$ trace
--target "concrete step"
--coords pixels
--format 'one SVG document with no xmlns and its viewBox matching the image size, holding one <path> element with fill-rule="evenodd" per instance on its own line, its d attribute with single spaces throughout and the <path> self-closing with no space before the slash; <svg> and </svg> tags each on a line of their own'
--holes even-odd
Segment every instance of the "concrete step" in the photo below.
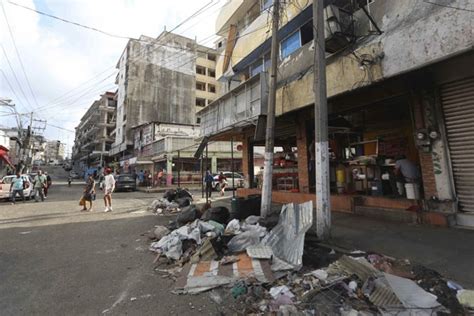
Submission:
<svg viewBox="0 0 474 316">
<path fill-rule="evenodd" d="M 392 222 L 403 223 L 416 223 L 417 217 L 417 213 L 398 209 L 385 208 L 365 206 L 355 206 L 355 214 L 356 214 L 372 218 L 384 220 Z"/>
<path fill-rule="evenodd" d="M 456 223 L 458 226 L 473 227 L 474 227 L 474 213 L 457 213 L 456 216 Z"/>
</svg>

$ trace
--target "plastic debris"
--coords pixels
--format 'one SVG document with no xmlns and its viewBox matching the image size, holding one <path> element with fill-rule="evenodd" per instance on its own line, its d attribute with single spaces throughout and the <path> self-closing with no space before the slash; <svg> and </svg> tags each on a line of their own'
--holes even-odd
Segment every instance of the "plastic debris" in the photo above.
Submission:
<svg viewBox="0 0 474 316">
<path fill-rule="evenodd" d="M 240 260 L 237 256 L 227 256 L 223 257 L 220 261 L 221 264 L 224 265 L 234 263 Z"/>
<path fill-rule="evenodd" d="M 293 299 L 294 295 L 287 286 L 283 285 L 283 286 L 272 287 L 269 292 L 271 296 L 275 299 L 282 295 L 285 295 Z"/>
<path fill-rule="evenodd" d="M 461 289 L 463 290 L 458 291 L 457 295 L 457 299 L 458 299 L 460 304 L 466 307 L 470 308 L 474 308 L 474 290 L 467 290 Z"/>
<path fill-rule="evenodd" d="M 245 219 L 245 223 L 251 225 L 256 225 L 259 221 L 261 217 L 259 216 L 252 215 L 250 216 Z"/>
<path fill-rule="evenodd" d="M 318 270 L 315 270 L 304 275 L 310 275 L 314 276 L 319 279 L 319 280 L 324 281 L 328 278 L 328 273 L 324 270 L 320 269 L 316 269 Z"/>
<path fill-rule="evenodd" d="M 212 301 L 214 301 L 216 304 L 221 305 L 223 302 L 223 300 L 221 296 L 217 291 L 213 290 L 209 292 L 209 295 Z"/>
<path fill-rule="evenodd" d="M 235 299 L 242 295 L 247 293 L 247 287 L 244 282 L 238 282 L 232 287 L 231 292 L 231 293 L 234 299 Z"/>
<path fill-rule="evenodd" d="M 225 233 L 229 234 L 233 234 L 235 235 L 241 233 L 240 225 L 240 221 L 237 219 L 232 219 L 227 225 L 225 231 Z"/>
<path fill-rule="evenodd" d="M 233 237 L 229 242 L 227 245 L 229 251 L 235 253 L 243 251 L 248 247 L 259 244 L 260 242 L 260 233 L 256 230 L 249 230 Z"/>
<path fill-rule="evenodd" d="M 169 229 L 164 226 L 157 226 L 154 231 L 154 235 L 157 240 L 159 240 L 165 236 L 170 232 Z"/>
<path fill-rule="evenodd" d="M 463 287 L 457 283 L 451 280 L 448 280 L 447 282 L 447 286 L 451 289 L 457 291 L 463 290 Z"/>
</svg>

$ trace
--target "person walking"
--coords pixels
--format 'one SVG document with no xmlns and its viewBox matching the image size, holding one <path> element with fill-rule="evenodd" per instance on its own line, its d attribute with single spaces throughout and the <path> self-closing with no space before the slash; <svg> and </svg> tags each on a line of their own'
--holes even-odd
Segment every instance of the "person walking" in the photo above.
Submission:
<svg viewBox="0 0 474 316">
<path fill-rule="evenodd" d="M 45 172 L 46 180 L 46 184 L 44 188 L 44 193 L 45 199 L 46 199 L 48 195 L 49 189 L 52 183 L 52 180 L 50 176 L 47 172 Z"/>
<path fill-rule="evenodd" d="M 12 179 L 11 185 L 10 187 L 11 199 L 13 205 L 16 201 L 16 197 L 17 193 L 22 199 L 25 203 L 25 199 L 23 191 L 25 187 L 25 183 L 19 172 L 16 172 L 16 177 Z"/>
<path fill-rule="evenodd" d="M 209 169 L 210 168 L 207 168 L 204 180 L 206 187 L 206 194 L 210 199 L 212 192 L 212 183 L 214 180 L 212 175 Z"/>
<path fill-rule="evenodd" d="M 93 175 L 89 175 L 85 186 L 83 195 L 82 199 L 83 203 L 83 209 L 80 211 L 92 211 L 93 202 L 95 194 L 95 182 L 94 177 Z M 87 202 L 89 202 L 90 206 L 88 209 L 86 206 Z"/>
<path fill-rule="evenodd" d="M 43 175 L 41 170 L 38 170 L 38 172 L 36 176 L 35 177 L 34 182 L 35 198 L 35 202 L 39 202 L 39 198 L 41 198 L 41 201 L 44 201 L 44 189 L 47 181 L 45 176 Z"/>
<path fill-rule="evenodd" d="M 105 208 L 104 212 L 109 212 L 113 211 L 112 206 L 112 192 L 114 191 L 115 187 L 115 179 L 110 168 L 107 168 L 105 171 L 104 183 L 103 188 L 104 186 L 104 198 Z"/>
<path fill-rule="evenodd" d="M 224 196 L 225 192 L 225 189 L 227 185 L 227 179 L 224 175 L 223 172 L 220 172 L 218 179 L 220 186 L 220 195 L 223 196 Z"/>
<path fill-rule="evenodd" d="M 160 186 L 162 186 L 163 174 L 164 176 L 163 170 L 161 167 L 158 173 L 158 186 L 162 187 Z"/>
<path fill-rule="evenodd" d="M 72 178 L 69 174 L 68 178 L 67 182 L 68 180 L 68 187 L 71 187 L 72 179 Z"/>
</svg>

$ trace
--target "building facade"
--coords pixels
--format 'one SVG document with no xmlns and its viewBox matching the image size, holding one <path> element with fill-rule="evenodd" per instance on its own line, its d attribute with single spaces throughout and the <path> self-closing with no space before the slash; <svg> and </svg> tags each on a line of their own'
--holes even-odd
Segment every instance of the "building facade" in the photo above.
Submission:
<svg viewBox="0 0 474 316">
<path fill-rule="evenodd" d="M 47 163 L 58 163 L 63 161 L 64 159 L 65 149 L 65 145 L 58 140 L 51 140 L 53 141 L 48 141 L 46 142 L 45 153 L 45 159 Z"/>
<path fill-rule="evenodd" d="M 333 210 L 380 215 L 386 209 L 401 211 L 408 219 L 418 215 L 418 220 L 434 224 L 474 225 L 473 175 L 474 145 L 470 143 L 474 106 L 474 74 L 472 70 L 474 39 L 471 14 L 467 11 L 426 2 L 376 0 L 367 2 L 325 1 L 325 32 L 330 160 L 331 204 Z M 240 194 L 256 193 L 253 152 L 264 145 L 265 120 L 268 89 L 268 70 L 270 65 L 271 17 L 272 1 L 231 1 L 222 8 L 216 23 L 216 33 L 222 36 L 221 49 L 225 53 L 217 59 L 216 74 L 223 87 L 223 94 L 200 113 L 202 136 L 222 140 L 237 139 L 243 142 L 243 168 L 250 188 Z M 279 41 L 275 137 L 275 161 L 273 179 L 273 198 L 278 202 L 315 200 L 314 159 L 314 48 L 312 18 L 312 1 L 283 2 L 282 17 L 277 36 Z M 395 159 L 403 155 L 419 168 L 420 176 L 412 182 L 398 185 L 394 170 Z M 450 5 L 461 8 L 467 3 L 453 0 Z M 424 212 L 408 214 L 405 209 L 420 209 Z"/>
<path fill-rule="evenodd" d="M 212 49 L 198 45 L 195 40 L 165 31 L 155 39 L 144 36 L 129 41 L 117 64 L 119 71 L 116 80 L 118 86 L 117 103 L 117 116 L 114 145 L 111 152 L 119 158 L 128 157 L 133 154 L 133 139 L 132 128 L 151 122 L 160 122 L 168 124 L 197 124 L 196 112 L 215 99 L 217 84 L 215 80 L 215 55 Z"/>
<path fill-rule="evenodd" d="M 73 148 L 72 157 L 76 171 L 83 172 L 91 167 L 101 167 L 111 160 L 109 151 L 114 140 L 112 134 L 115 128 L 116 112 L 116 93 L 112 92 L 105 92 L 100 98 L 93 103 L 81 119 L 79 124 L 76 128 L 75 140 Z"/>
</svg>

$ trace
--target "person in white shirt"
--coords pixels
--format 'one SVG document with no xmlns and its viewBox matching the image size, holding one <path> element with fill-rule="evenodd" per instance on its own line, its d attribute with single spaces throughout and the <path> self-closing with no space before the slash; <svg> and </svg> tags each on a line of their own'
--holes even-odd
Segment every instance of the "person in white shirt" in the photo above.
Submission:
<svg viewBox="0 0 474 316">
<path fill-rule="evenodd" d="M 113 210 L 112 207 L 112 192 L 114 191 L 115 187 L 115 179 L 110 168 L 106 168 L 105 171 L 104 183 L 103 184 L 104 194 L 105 212 L 110 212 Z"/>
</svg>

